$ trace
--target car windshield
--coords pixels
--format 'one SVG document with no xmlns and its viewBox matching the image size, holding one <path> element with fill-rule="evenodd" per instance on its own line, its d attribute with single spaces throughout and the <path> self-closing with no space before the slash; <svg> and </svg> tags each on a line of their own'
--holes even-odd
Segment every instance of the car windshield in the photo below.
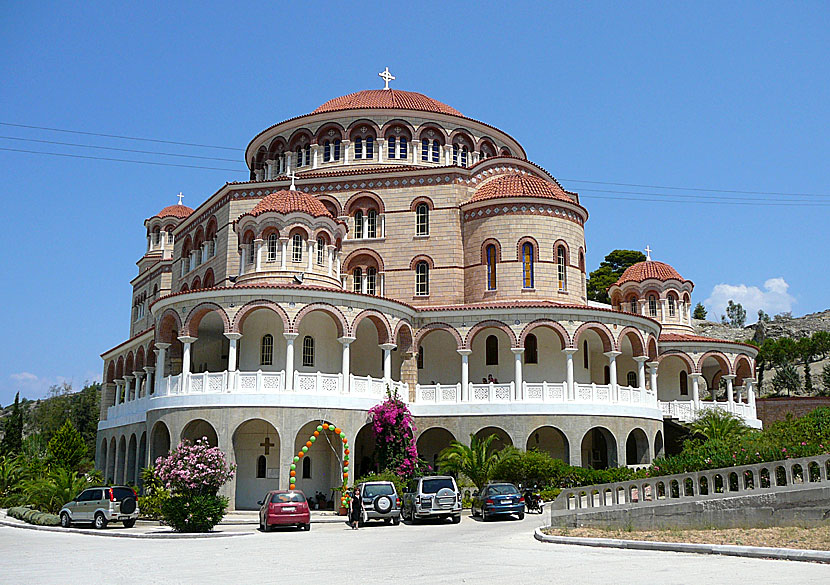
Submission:
<svg viewBox="0 0 830 585">
<path fill-rule="evenodd" d="M 453 482 L 451 478 L 433 478 L 431 479 L 424 479 L 422 482 L 422 492 L 426 494 L 433 494 L 444 488 L 454 491 L 455 490 Z"/>
<path fill-rule="evenodd" d="M 305 501 L 304 495 L 294 492 L 292 493 L 276 493 L 272 495 L 271 499 L 271 503 L 301 503 Z"/>
<path fill-rule="evenodd" d="M 489 495 L 513 495 L 518 494 L 517 488 L 511 484 L 497 484 L 489 487 Z"/>
<path fill-rule="evenodd" d="M 112 487 L 113 496 L 116 501 L 120 501 L 126 498 L 130 497 L 134 497 L 134 493 L 132 489 L 124 487 Z"/>
<path fill-rule="evenodd" d="M 363 496 L 366 498 L 373 498 L 382 495 L 393 495 L 395 492 L 393 484 L 372 484 L 370 485 L 365 485 L 363 491 Z"/>
</svg>

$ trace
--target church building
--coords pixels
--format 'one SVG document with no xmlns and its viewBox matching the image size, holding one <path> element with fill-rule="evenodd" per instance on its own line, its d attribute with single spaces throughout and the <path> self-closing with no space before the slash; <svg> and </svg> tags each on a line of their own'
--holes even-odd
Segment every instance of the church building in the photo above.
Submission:
<svg viewBox="0 0 830 585">
<path fill-rule="evenodd" d="M 292 459 L 323 421 L 339 428 L 349 440 L 352 478 L 371 468 L 374 440 L 366 412 L 392 391 L 407 402 L 415 420 L 418 453 L 431 464 L 451 440 L 496 434 L 499 444 L 543 451 L 570 464 L 597 468 L 644 465 L 664 453 L 666 427 L 712 408 L 728 410 L 758 428 L 753 389 L 756 351 L 752 346 L 696 336 L 691 321 L 693 283 L 668 264 L 650 258 L 627 269 L 609 291 L 611 306 L 586 300 L 586 206 L 547 171 L 531 161 L 520 143 L 507 133 L 423 94 L 390 88 L 388 70 L 382 74 L 387 88 L 361 91 L 329 100 L 310 112 L 270 126 L 254 137 L 244 153 L 251 180 L 224 184 L 192 209 L 179 201 L 145 220 L 146 245 L 133 281 L 129 336 L 103 355 L 103 384 L 96 464 L 112 482 L 137 484 L 140 471 L 183 440 L 205 437 L 239 467 L 235 478 L 222 489 L 235 509 L 251 509 L 268 489 L 288 488 Z M 342 481 L 343 442 L 328 429 L 311 446 L 292 480 L 310 497 L 319 491 L 329 498 Z"/>
</svg>

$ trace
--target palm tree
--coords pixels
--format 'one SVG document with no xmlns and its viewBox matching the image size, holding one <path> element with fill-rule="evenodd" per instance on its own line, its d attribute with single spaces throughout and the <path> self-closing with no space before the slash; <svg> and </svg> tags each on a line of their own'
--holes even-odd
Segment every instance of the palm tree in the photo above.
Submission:
<svg viewBox="0 0 830 585">
<path fill-rule="evenodd" d="M 503 460 L 516 456 L 516 449 L 508 448 L 495 452 L 490 445 L 497 439 L 497 435 L 493 434 L 485 438 L 480 439 L 471 433 L 469 446 L 457 441 L 452 441 L 450 445 L 440 453 L 437 463 L 440 470 L 445 473 L 461 473 L 471 480 L 479 491 L 484 487 L 491 478 L 496 465 Z"/>
<path fill-rule="evenodd" d="M 23 483 L 23 490 L 27 497 L 27 501 L 38 509 L 53 513 L 57 512 L 65 505 L 91 484 L 88 478 L 73 471 L 59 467 L 52 470 L 48 475 L 31 479 Z"/>
<path fill-rule="evenodd" d="M 725 440 L 727 441 L 741 437 L 751 431 L 751 428 L 746 425 L 743 420 L 733 414 L 719 408 L 713 408 L 705 411 L 687 426 L 692 435 L 701 435 L 707 440 Z"/>
</svg>

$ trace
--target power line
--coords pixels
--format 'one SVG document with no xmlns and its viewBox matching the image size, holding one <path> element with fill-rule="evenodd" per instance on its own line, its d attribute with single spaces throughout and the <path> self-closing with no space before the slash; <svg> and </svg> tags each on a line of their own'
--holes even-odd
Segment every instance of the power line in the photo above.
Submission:
<svg viewBox="0 0 830 585">
<path fill-rule="evenodd" d="M 627 197 L 620 197 L 596 195 L 585 195 L 584 198 L 595 199 L 604 199 L 620 201 L 633 201 L 646 202 L 669 203 L 679 203 L 688 204 L 692 203 L 701 204 L 732 205 L 767 206 L 806 207 L 825 207 L 830 206 L 830 201 L 824 202 L 811 202 L 807 203 L 793 202 L 774 202 L 770 201 L 766 202 L 737 201 L 733 200 L 717 201 L 704 200 L 702 201 L 692 201 L 680 199 L 653 198 Z"/>
<path fill-rule="evenodd" d="M 560 178 L 561 181 L 605 185 L 645 188 L 676 190 L 709 192 L 722 193 L 747 194 L 768 195 L 791 196 L 830 197 L 830 195 L 825 194 L 805 193 L 777 192 L 717 189 L 692 187 L 684 187 L 657 185 L 637 184 L 571 179 Z"/>
<path fill-rule="evenodd" d="M 188 168 L 223 171 L 230 172 L 237 172 L 241 173 L 246 171 L 235 169 L 231 169 L 192 165 L 135 160 L 104 157 L 99 157 L 87 155 L 34 151 L 29 150 L 0 147 L 0 151 L 4 151 L 53 156 L 76 158 L 130 163 L 171 167 Z"/>
<path fill-rule="evenodd" d="M 0 122 L 0 125 L 7 126 L 67 133 L 129 140 L 151 142 L 205 148 L 211 148 L 235 151 L 240 153 L 241 149 L 221 146 L 209 145 L 148 138 L 119 135 L 64 129 L 12 123 L 4 122 Z"/>
<path fill-rule="evenodd" d="M 233 159 L 191 155 L 132 149 L 102 146 L 90 145 L 35 139 L 6 136 L 0 136 L 0 139 L 49 144 L 105 150 L 137 153 L 144 154 L 178 157 L 197 159 L 222 161 L 233 162 L 240 162 L 239 160 Z"/>
<path fill-rule="evenodd" d="M 675 193 L 669 194 L 656 192 L 634 191 L 607 190 L 599 189 L 584 189 L 579 192 L 602 193 L 610 193 L 651 196 L 668 197 L 675 197 L 688 199 L 711 200 L 758 202 L 780 201 L 781 202 L 822 202 L 822 200 L 810 199 L 755 198 L 747 197 L 734 197 L 727 195 L 703 195 Z"/>
</svg>

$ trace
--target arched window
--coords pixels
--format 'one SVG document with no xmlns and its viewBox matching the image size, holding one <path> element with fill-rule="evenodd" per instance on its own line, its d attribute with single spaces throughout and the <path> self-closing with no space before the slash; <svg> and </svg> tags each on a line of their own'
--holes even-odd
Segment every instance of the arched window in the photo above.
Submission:
<svg viewBox="0 0 830 585">
<path fill-rule="evenodd" d="M 260 365 L 273 365 L 273 336 L 270 334 L 265 334 L 261 340 L 261 356 Z"/>
<path fill-rule="evenodd" d="M 408 156 L 408 142 L 406 137 L 401 137 L 399 140 L 399 153 L 398 158 L 402 159 L 406 159 Z"/>
<path fill-rule="evenodd" d="M 256 244 L 252 241 L 247 244 L 248 265 L 249 264 L 253 265 L 256 260 Z"/>
<path fill-rule="evenodd" d="M 360 267 L 354 269 L 352 274 L 353 284 L 353 292 L 359 293 L 362 292 L 362 279 L 363 275 L 362 270 Z"/>
<path fill-rule="evenodd" d="M 675 317 L 676 311 L 676 303 L 674 295 L 669 295 L 668 298 L 668 312 L 670 317 Z"/>
<path fill-rule="evenodd" d="M 421 261 L 416 264 L 416 296 L 429 296 L 429 266 L 426 261 Z"/>
<path fill-rule="evenodd" d="M 302 479 L 312 479 L 312 471 L 311 458 L 307 456 L 303 458 L 302 471 Z"/>
<path fill-rule="evenodd" d="M 688 395 L 688 377 L 687 372 L 684 370 L 679 373 L 679 379 L 680 395 L 684 396 Z"/>
<path fill-rule="evenodd" d="M 323 237 L 318 237 L 316 241 L 316 245 L 317 265 L 324 265 L 325 249 L 325 241 Z"/>
<path fill-rule="evenodd" d="M 310 367 L 314 366 L 314 341 L 313 337 L 309 336 L 305 336 L 303 340 L 302 355 L 302 365 L 305 366 Z"/>
<path fill-rule="evenodd" d="M 303 254 L 303 242 L 301 234 L 294 234 L 292 241 L 292 262 L 302 262 Z"/>
<path fill-rule="evenodd" d="M 420 236 L 429 235 L 429 206 L 425 203 L 421 203 L 416 206 L 416 235 Z"/>
<path fill-rule="evenodd" d="M 495 244 L 489 244 L 485 249 L 487 268 L 487 290 L 496 290 L 497 286 L 497 252 Z"/>
<path fill-rule="evenodd" d="M 310 163 L 310 145 L 307 145 L 304 150 L 304 165 L 309 165 Z"/>
<path fill-rule="evenodd" d="M 366 218 L 366 224 L 367 238 L 377 238 L 377 212 L 374 210 L 368 210 Z"/>
<path fill-rule="evenodd" d="M 440 145 L 438 140 L 433 140 L 432 145 L 432 163 L 436 163 L 440 162 Z"/>
<path fill-rule="evenodd" d="M 637 374 L 633 371 L 629 371 L 627 375 L 627 386 L 634 388 L 638 387 Z"/>
<path fill-rule="evenodd" d="M 388 150 L 387 155 L 390 160 L 396 158 L 396 139 L 394 136 L 388 138 L 387 142 Z"/>
<path fill-rule="evenodd" d="M 588 370 L 589 368 L 589 355 L 588 348 L 589 350 L 588 342 L 584 340 L 583 345 L 583 365 L 584 369 Z"/>
<path fill-rule="evenodd" d="M 327 139 L 324 143 L 324 157 L 323 155 L 324 162 L 329 162 L 331 159 L 331 145 L 330 143 Z"/>
<path fill-rule="evenodd" d="M 369 159 L 374 159 L 374 138 L 370 136 L 365 139 L 365 145 L 364 158 Z"/>
<path fill-rule="evenodd" d="M 489 335 L 485 341 L 485 365 L 487 366 L 498 365 L 498 354 L 499 356 L 498 338 L 494 335 Z"/>
<path fill-rule="evenodd" d="M 277 259 L 277 255 L 278 237 L 276 233 L 271 233 L 268 238 L 268 251 L 267 258 L 269 262 L 275 262 Z"/>
<path fill-rule="evenodd" d="M 256 470 L 256 478 L 266 478 L 266 458 L 264 455 L 260 455 L 257 459 Z"/>
<path fill-rule="evenodd" d="M 538 364 L 538 344 L 537 337 L 533 334 L 528 334 L 525 341 L 524 364 Z"/>
<path fill-rule="evenodd" d="M 523 278 L 523 288 L 530 289 L 534 288 L 533 246 L 531 243 L 527 242 L 522 245 Z"/>
<path fill-rule="evenodd" d="M 427 139 L 422 139 L 421 144 L 421 158 L 422 162 L 429 162 L 430 145 L 430 141 Z"/>
<path fill-rule="evenodd" d="M 354 215 L 354 219 L 355 239 L 363 239 L 363 215 L 362 211 L 357 210 Z"/>
<path fill-rule="evenodd" d="M 452 164 L 454 165 L 458 165 L 459 153 L 459 147 L 457 144 L 453 144 L 452 147 Z"/>
<path fill-rule="evenodd" d="M 648 300 L 649 317 L 657 317 L 657 300 L 655 295 L 649 295 Z"/>
<path fill-rule="evenodd" d="M 418 350 L 417 357 L 417 369 L 423 369 L 424 367 L 424 349 L 422 345 Z"/>
<path fill-rule="evenodd" d="M 354 141 L 354 159 L 360 159 L 364 158 L 363 145 L 363 140 L 360 138 L 356 138 Z"/>
<path fill-rule="evenodd" d="M 557 249 L 557 261 L 558 283 L 558 290 L 563 291 L 567 290 L 566 273 L 566 255 L 564 246 L 559 245 Z"/>
<path fill-rule="evenodd" d="M 338 139 L 334 140 L 332 149 L 333 151 L 333 161 L 339 161 L 341 157 L 341 141 Z"/>
<path fill-rule="evenodd" d="M 632 297 L 629 302 L 630 304 L 630 312 L 634 314 L 638 313 L 637 301 L 636 297 Z"/>
<path fill-rule="evenodd" d="M 373 267 L 368 267 L 366 273 L 366 293 L 370 295 L 375 295 L 376 293 L 377 270 Z"/>
<path fill-rule="evenodd" d="M 303 151 L 302 147 L 297 147 L 296 152 L 296 167 L 299 167 L 303 166 Z"/>
</svg>

